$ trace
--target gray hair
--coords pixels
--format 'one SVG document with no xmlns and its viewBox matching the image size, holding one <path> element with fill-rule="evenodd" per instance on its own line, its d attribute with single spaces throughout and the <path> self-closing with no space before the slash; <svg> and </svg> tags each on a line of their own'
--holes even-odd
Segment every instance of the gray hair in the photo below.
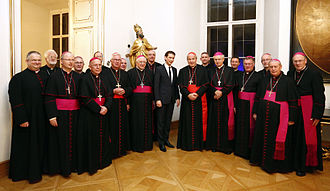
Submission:
<svg viewBox="0 0 330 191">
<path fill-rule="evenodd" d="M 49 54 L 49 53 L 53 53 L 57 56 L 55 57 L 58 57 L 58 54 L 56 53 L 57 52 L 51 49 L 47 50 L 44 54 L 44 57 L 47 58 Z"/>
</svg>

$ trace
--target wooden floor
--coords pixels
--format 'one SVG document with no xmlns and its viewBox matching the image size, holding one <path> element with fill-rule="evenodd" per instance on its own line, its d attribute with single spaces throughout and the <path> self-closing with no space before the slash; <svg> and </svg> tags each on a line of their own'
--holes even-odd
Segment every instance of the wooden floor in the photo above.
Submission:
<svg viewBox="0 0 330 191">
<path fill-rule="evenodd" d="M 191 152 L 187 152 L 175 149 L 170 149 L 165 153 L 160 151 L 155 143 L 153 151 L 142 153 L 131 153 L 124 157 L 114 160 L 112 165 L 91 176 L 86 173 L 81 175 L 72 174 L 70 178 L 64 178 L 60 176 L 44 176 L 42 181 L 36 184 L 29 185 L 27 181 L 13 182 L 5 177 L 0 179 L 0 191 L 43 190 L 52 191 L 57 190 L 80 191 L 84 190 L 88 191 L 135 190 L 162 190 L 166 191 L 185 190 L 245 190 L 258 190 L 262 191 L 273 190 L 303 191 L 318 190 L 330 190 L 330 161 L 324 161 L 324 171 L 306 175 L 305 177 L 297 177 L 295 173 L 283 174 L 267 174 L 258 167 L 250 166 L 247 161 L 239 157 L 206 151 L 201 152 L 197 151 Z M 171 142 L 176 144 L 176 132 L 174 129 L 171 133 Z"/>
</svg>

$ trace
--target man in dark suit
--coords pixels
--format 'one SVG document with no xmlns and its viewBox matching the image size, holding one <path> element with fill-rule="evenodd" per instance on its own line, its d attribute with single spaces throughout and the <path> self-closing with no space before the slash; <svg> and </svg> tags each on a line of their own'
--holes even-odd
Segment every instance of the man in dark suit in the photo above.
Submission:
<svg viewBox="0 0 330 191">
<path fill-rule="evenodd" d="M 175 55 L 174 51 L 167 51 L 164 56 L 165 60 L 165 64 L 156 68 L 154 83 L 154 90 L 155 98 L 157 109 L 157 116 L 158 137 L 159 147 L 161 151 L 166 152 L 166 148 L 165 145 L 171 148 L 175 147 L 168 141 L 171 121 L 175 102 L 176 102 L 177 108 L 180 104 L 180 99 L 177 81 L 177 69 L 171 66 L 174 61 Z"/>
</svg>

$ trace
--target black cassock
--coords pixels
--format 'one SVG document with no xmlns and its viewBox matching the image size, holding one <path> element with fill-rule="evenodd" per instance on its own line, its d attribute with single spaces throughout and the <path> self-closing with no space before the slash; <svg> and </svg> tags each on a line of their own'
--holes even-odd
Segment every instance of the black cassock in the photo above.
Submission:
<svg viewBox="0 0 330 191">
<path fill-rule="evenodd" d="M 217 151 L 228 153 L 232 152 L 233 148 L 234 130 L 234 102 L 233 97 L 232 90 L 234 86 L 233 73 L 233 69 L 224 65 L 220 69 L 215 67 L 211 70 L 209 70 L 208 75 L 210 83 L 208 92 L 209 102 L 208 124 L 206 142 L 205 148 Z M 214 99 L 216 89 L 222 91 L 222 96 L 219 100 Z M 218 83 L 220 79 L 220 84 Z"/>
<path fill-rule="evenodd" d="M 237 75 L 236 79 L 237 89 L 236 110 L 235 136 L 235 147 L 234 154 L 242 157 L 249 160 L 253 137 L 254 133 L 255 123 L 252 112 L 254 101 L 261 75 L 255 71 L 247 73 L 243 72 Z"/>
<path fill-rule="evenodd" d="M 59 68 L 58 67 L 54 67 L 53 69 L 50 68 L 46 65 L 45 65 L 39 69 L 41 70 L 39 71 L 42 71 L 46 73 L 47 75 L 47 79 L 51 76 L 52 72 L 53 74 L 54 72 L 59 70 Z"/>
<path fill-rule="evenodd" d="M 120 156 L 126 155 L 126 151 L 130 149 L 129 144 L 129 127 L 127 106 L 128 102 L 127 98 L 129 97 L 132 91 L 130 84 L 128 75 L 126 71 L 121 70 L 117 70 L 117 71 L 112 68 L 111 67 L 109 73 L 107 72 L 110 88 L 110 91 L 113 92 L 113 89 L 117 88 L 117 80 L 119 80 L 119 86 L 125 90 L 125 94 L 122 96 L 117 95 L 113 95 L 112 105 L 110 109 L 110 113 L 111 113 L 110 117 L 111 135 L 113 146 L 113 158 L 116 158 Z"/>
<path fill-rule="evenodd" d="M 192 150 L 203 150 L 203 126 L 202 103 L 201 97 L 207 89 L 208 82 L 207 71 L 203 66 L 197 65 L 193 70 L 190 66 L 183 67 L 179 73 L 178 79 L 178 83 L 182 97 L 181 103 L 179 124 L 178 135 L 177 147 L 181 149 L 189 151 Z M 192 101 L 188 98 L 188 95 L 193 92 L 195 92 L 199 95 L 196 100 Z M 189 81 L 192 81 L 191 85 Z"/>
<path fill-rule="evenodd" d="M 261 166 L 261 168 L 268 172 L 288 172 L 292 171 L 293 153 L 293 142 L 292 138 L 294 125 L 289 126 L 288 121 L 296 122 L 297 106 L 297 92 L 293 80 L 281 73 L 280 77 L 274 78 L 270 75 L 265 78 L 261 81 L 257 91 L 256 97 L 253 109 L 253 113 L 257 113 L 257 117 L 253 141 L 251 151 L 250 162 Z M 274 87 L 272 92 L 270 87 Z"/>
<path fill-rule="evenodd" d="M 112 147 L 110 133 L 110 112 L 112 97 L 108 83 L 105 78 L 101 73 L 97 78 L 91 73 L 83 75 L 83 76 L 80 82 L 79 96 L 82 102 L 82 106 L 80 110 L 79 120 L 79 129 L 77 129 L 78 153 L 78 172 L 79 174 L 87 170 L 91 174 L 96 173 L 98 169 L 102 169 L 108 166 L 112 163 Z M 107 107 L 108 111 L 106 115 L 100 115 L 101 107 L 99 106 L 103 106 Z"/>
<path fill-rule="evenodd" d="M 319 72 L 316 71 L 311 68 L 307 67 L 299 73 L 295 71 L 288 72 L 288 76 L 293 79 L 296 83 L 298 93 L 300 97 L 299 105 L 298 110 L 298 118 L 295 130 L 295 155 L 294 164 L 295 170 L 300 171 L 319 170 L 323 170 L 322 152 L 321 141 L 321 127 L 320 123 L 314 128 L 311 124 L 313 122 L 309 119 L 321 119 L 323 115 L 325 104 L 324 86 L 322 77 Z"/>
<path fill-rule="evenodd" d="M 58 125 L 58 127 L 50 126 L 49 133 L 49 173 L 52 174 L 60 173 L 64 176 L 69 176 L 72 171 L 76 171 L 77 165 L 77 138 L 78 118 L 79 110 L 80 106 L 78 98 L 78 92 L 80 79 L 81 75 L 73 71 L 68 74 L 61 69 L 52 74 L 47 83 L 45 95 L 45 105 L 47 113 L 47 120 L 56 117 Z"/>
<path fill-rule="evenodd" d="M 25 70 L 17 74 L 10 80 L 8 94 L 9 92 L 9 99 L 13 115 L 13 121 L 12 138 L 10 160 L 9 177 L 14 181 L 27 180 L 31 183 L 33 183 L 41 180 L 42 176 L 42 171 L 45 154 L 45 133 L 46 127 L 44 107 L 44 100 L 42 96 L 47 75 L 42 70 L 37 73 L 26 68 Z M 29 127 L 20 127 L 20 124 L 24 123 L 29 121 Z"/>
<path fill-rule="evenodd" d="M 153 136 L 152 132 L 153 124 L 152 108 L 153 96 L 153 76 L 152 72 L 148 69 L 141 71 L 136 68 L 128 70 L 128 73 L 133 93 L 129 99 L 130 109 L 129 113 L 130 131 L 130 141 L 132 150 L 138 152 L 142 152 L 148 150 L 152 150 L 153 146 Z M 143 86 L 141 85 L 141 81 L 143 81 Z"/>
</svg>

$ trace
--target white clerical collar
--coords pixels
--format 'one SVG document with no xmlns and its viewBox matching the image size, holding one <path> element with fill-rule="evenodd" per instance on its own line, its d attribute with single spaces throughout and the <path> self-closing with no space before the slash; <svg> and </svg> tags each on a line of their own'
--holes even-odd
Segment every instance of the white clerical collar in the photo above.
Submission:
<svg viewBox="0 0 330 191">
<path fill-rule="evenodd" d="M 223 63 L 222 66 L 216 68 L 221 69 L 224 65 Z"/>
<path fill-rule="evenodd" d="M 296 69 L 297 72 L 301 72 L 305 70 L 307 66 L 306 64 L 305 66 L 302 70 L 298 71 Z"/>
</svg>

